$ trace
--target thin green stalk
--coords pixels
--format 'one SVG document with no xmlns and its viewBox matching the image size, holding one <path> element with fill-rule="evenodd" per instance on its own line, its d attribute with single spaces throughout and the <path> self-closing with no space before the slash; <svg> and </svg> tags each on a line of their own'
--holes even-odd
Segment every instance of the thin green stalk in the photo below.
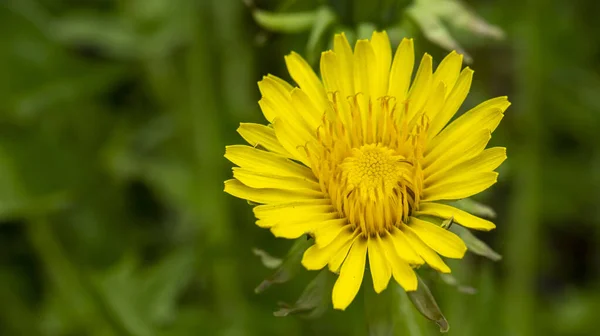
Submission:
<svg viewBox="0 0 600 336">
<path fill-rule="evenodd" d="M 521 61 L 517 72 L 517 82 L 518 86 L 514 115 L 519 134 L 523 135 L 519 148 L 515 148 L 511 160 L 514 160 L 513 167 L 519 167 L 514 176 L 513 184 L 514 192 L 507 212 L 510 216 L 506 230 L 505 266 L 508 270 L 505 291 L 504 320 L 507 330 L 502 334 L 518 336 L 535 334 L 535 312 L 536 308 L 535 295 L 535 278 L 537 271 L 538 252 L 540 229 L 540 197 L 541 193 L 540 176 L 540 143 L 541 139 L 539 123 L 540 104 L 542 99 L 541 88 L 541 68 L 542 54 L 539 8 L 545 4 L 540 0 L 530 0 L 525 2 L 520 13 L 521 17 L 514 33 L 517 53 L 516 58 Z"/>
<path fill-rule="evenodd" d="M 82 275 L 68 258 L 65 252 L 53 232 L 46 218 L 40 217 L 29 221 L 27 225 L 29 240 L 41 261 L 52 284 L 56 289 L 68 308 L 73 317 L 80 322 L 82 327 L 89 331 L 94 331 L 93 335 L 101 335 L 119 332 L 119 334 L 137 336 L 130 333 L 116 320 L 110 318 L 106 313 L 105 307 L 91 288 Z"/>
<path fill-rule="evenodd" d="M 239 285 L 238 265 L 233 253 L 237 249 L 234 239 L 231 213 L 227 196 L 223 191 L 223 181 L 228 178 L 225 159 L 223 157 L 226 143 L 222 131 L 227 109 L 241 94 L 231 70 L 222 58 L 226 53 L 228 59 L 237 55 L 233 45 L 241 42 L 227 27 L 236 25 L 236 21 L 241 20 L 242 2 L 203 1 L 200 5 L 200 17 L 194 16 L 192 27 L 196 33 L 192 42 L 187 59 L 189 79 L 189 108 L 187 121 L 191 126 L 191 138 L 193 147 L 195 170 L 197 174 L 198 188 L 203 189 L 198 209 L 205 221 L 206 236 L 201 238 L 207 253 L 211 255 L 211 264 L 202 267 L 211 267 L 214 295 L 218 310 L 223 320 L 221 325 L 231 331 L 244 329 L 246 306 Z M 215 38 L 215 34 L 222 35 Z"/>
</svg>

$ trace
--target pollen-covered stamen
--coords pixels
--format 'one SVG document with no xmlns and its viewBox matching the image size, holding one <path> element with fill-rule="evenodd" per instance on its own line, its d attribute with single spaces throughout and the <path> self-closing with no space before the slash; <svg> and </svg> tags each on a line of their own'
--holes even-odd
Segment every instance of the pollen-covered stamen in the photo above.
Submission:
<svg viewBox="0 0 600 336">
<path fill-rule="evenodd" d="M 317 131 L 318 144 L 315 152 L 309 154 L 313 171 L 320 180 L 321 187 L 328 195 L 340 215 L 348 219 L 349 225 L 366 235 L 379 235 L 408 221 L 411 212 L 418 208 L 423 186 L 421 163 L 423 156 L 424 143 L 427 138 L 428 120 L 424 115 L 406 121 L 406 110 L 407 102 L 398 102 L 394 97 L 384 96 L 361 105 L 359 101 L 360 94 L 349 97 L 346 102 L 339 100 L 337 94 L 330 94 L 332 113 L 323 118 L 323 122 Z M 361 106 L 368 108 L 368 111 L 362 111 Z"/>
</svg>

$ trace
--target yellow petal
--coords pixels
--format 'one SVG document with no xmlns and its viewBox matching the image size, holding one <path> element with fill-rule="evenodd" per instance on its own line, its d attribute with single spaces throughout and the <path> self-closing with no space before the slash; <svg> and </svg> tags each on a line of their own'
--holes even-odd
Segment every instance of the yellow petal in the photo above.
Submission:
<svg viewBox="0 0 600 336">
<path fill-rule="evenodd" d="M 453 51 L 447 55 L 438 66 L 433 76 L 433 87 L 437 86 L 441 82 L 443 82 L 447 88 L 447 93 L 451 92 L 455 84 L 460 73 L 463 57 L 463 55 L 459 54 L 455 51 Z"/>
<path fill-rule="evenodd" d="M 342 90 L 339 79 L 340 75 L 340 68 L 337 57 L 336 53 L 330 50 L 321 53 L 320 66 L 321 77 L 322 77 L 324 86 L 327 93 Z"/>
<path fill-rule="evenodd" d="M 243 168 L 233 168 L 233 176 L 241 182 L 249 187 L 256 188 L 269 188 L 291 190 L 297 190 L 314 191 L 315 197 L 323 196 L 320 185 L 312 180 L 307 178 L 284 176 L 259 172 Z"/>
<path fill-rule="evenodd" d="M 347 80 L 348 74 L 342 73 L 343 66 L 337 54 L 332 51 L 326 51 L 321 54 L 321 60 L 320 64 L 321 74 L 327 92 L 331 97 L 332 101 L 337 101 L 337 109 L 344 124 L 349 125 L 351 119 L 349 106 L 346 102 L 346 97 L 347 97 L 355 93 L 346 90 L 354 90 L 348 85 L 343 82 Z"/>
<path fill-rule="evenodd" d="M 390 265 L 385 256 L 385 252 L 382 246 L 379 236 L 372 238 L 368 238 L 368 247 L 369 265 L 373 281 L 374 289 L 376 293 L 380 293 L 386 289 L 392 274 Z"/>
<path fill-rule="evenodd" d="M 431 93 L 431 95 L 424 108 L 423 113 L 425 113 L 430 120 L 434 119 L 436 115 L 440 112 L 443 107 L 445 101 L 443 97 L 445 96 L 446 92 L 446 84 L 440 81 Z M 417 122 L 421 115 L 420 113 L 413 117 L 413 119 L 410 124 L 413 125 Z"/>
<path fill-rule="evenodd" d="M 314 133 L 320 122 L 321 115 L 303 91 L 298 88 L 293 89 L 289 91 L 277 80 L 273 78 L 275 76 L 268 76 L 263 78 L 259 83 L 259 88 L 263 96 L 260 100 L 259 104 L 266 118 L 273 124 L 276 119 L 283 120 L 289 124 L 294 125 L 293 131 L 295 136 L 301 139 L 302 143 L 314 139 Z"/>
<path fill-rule="evenodd" d="M 417 286 L 417 280 L 415 272 L 413 270 L 403 258 L 398 254 L 396 249 L 395 249 L 391 240 L 391 236 L 388 236 L 382 240 L 384 248 L 385 254 L 391 266 L 392 274 L 395 280 L 407 291 L 411 291 L 416 290 Z"/>
<path fill-rule="evenodd" d="M 278 116 L 278 110 L 276 106 L 274 105 L 273 101 L 267 98 L 263 97 L 258 101 L 258 103 L 260 108 L 264 115 L 265 119 L 271 122 Z"/>
<path fill-rule="evenodd" d="M 352 95 L 356 93 L 354 89 L 354 56 L 352 50 L 344 33 L 336 34 L 334 38 L 334 51 L 337 57 L 339 68 L 339 80 L 342 91 L 348 95 Z"/>
<path fill-rule="evenodd" d="M 278 116 L 282 115 L 284 116 L 294 114 L 293 108 L 291 104 L 291 99 L 288 88 L 282 84 L 280 80 L 276 80 L 274 76 L 265 76 L 262 80 L 258 82 L 259 89 L 262 95 L 262 97 L 259 103 L 265 117 L 270 123 Z"/>
<path fill-rule="evenodd" d="M 256 223 L 259 227 L 266 228 L 272 228 L 277 226 L 276 232 L 281 232 L 285 231 L 287 226 L 294 226 L 297 224 L 307 225 L 310 223 L 317 223 L 315 225 L 337 218 L 337 212 L 325 212 L 306 213 L 300 216 L 295 217 L 291 217 L 291 215 L 285 216 L 273 216 L 263 217 L 257 220 Z M 300 235 L 305 232 L 300 233 L 282 233 L 283 237 L 298 235 Z M 289 232 L 297 232 L 298 230 L 291 228 Z"/>
<path fill-rule="evenodd" d="M 256 189 L 247 186 L 235 179 L 225 181 L 224 191 L 236 197 L 248 200 L 252 202 L 264 204 L 270 204 L 285 203 L 308 200 L 312 200 L 319 199 L 311 192 L 307 192 L 300 190 L 290 191 L 292 190 L 270 189 Z"/>
<path fill-rule="evenodd" d="M 299 54 L 293 52 L 285 57 L 285 61 L 290 75 L 300 87 L 310 98 L 319 110 L 325 110 L 327 103 L 327 98 L 323 86 L 321 82 L 310 66 Z"/>
<path fill-rule="evenodd" d="M 292 239 L 298 238 L 304 234 L 314 232 L 316 228 L 325 225 L 328 221 L 336 218 L 338 213 L 319 213 L 311 215 L 303 221 L 291 218 L 287 219 L 278 219 L 278 222 L 270 227 L 271 232 L 277 237 Z"/>
<path fill-rule="evenodd" d="M 398 104 L 402 103 L 406 98 L 407 93 L 410 83 L 414 65 L 414 49 L 413 40 L 404 38 L 401 42 L 396 51 L 390 72 L 388 95 L 396 98 Z"/>
<path fill-rule="evenodd" d="M 445 204 L 435 203 L 420 203 L 419 210 L 415 213 L 418 215 L 429 215 L 445 219 L 453 218 L 454 221 L 462 226 L 473 229 L 488 231 L 495 228 L 495 224 L 487 220 L 480 218 L 469 213 L 451 206 Z"/>
<path fill-rule="evenodd" d="M 425 244 L 416 234 L 405 225 L 402 229 L 402 231 L 408 239 L 410 245 L 425 261 L 429 265 L 436 270 L 443 273 L 450 273 L 450 269 L 444 262 L 437 253 Z"/>
<path fill-rule="evenodd" d="M 301 89 L 296 88 L 291 91 L 291 96 L 292 102 L 296 111 L 303 119 L 307 124 L 312 131 L 314 132 L 318 127 L 321 123 L 323 114 L 326 111 L 317 109 L 307 94 Z"/>
<path fill-rule="evenodd" d="M 300 237 L 305 234 L 311 233 L 313 230 L 316 224 L 315 222 L 305 222 L 301 223 L 296 223 L 293 225 L 276 225 L 271 227 L 270 229 L 272 233 L 275 237 L 290 239 L 296 239 Z"/>
<path fill-rule="evenodd" d="M 392 53 L 389 37 L 385 31 L 381 32 L 373 32 L 371 39 L 371 45 L 376 56 L 377 64 L 378 81 L 375 85 L 374 93 L 377 98 L 386 95 L 388 87 L 388 81 L 391 61 Z"/>
<path fill-rule="evenodd" d="M 405 235 L 400 229 L 394 228 L 393 232 L 387 234 L 388 239 L 384 239 L 384 243 L 389 243 L 395 250 L 399 257 L 409 263 L 412 264 L 420 265 L 424 263 L 424 261 L 413 249 L 409 243 Z"/>
<path fill-rule="evenodd" d="M 473 75 L 473 71 L 467 67 L 461 73 L 454 87 L 450 92 L 442 110 L 439 112 L 431 122 L 428 132 L 428 135 L 430 139 L 439 133 L 456 113 L 469 93 Z"/>
<path fill-rule="evenodd" d="M 308 137 L 304 134 L 297 132 L 300 130 L 291 124 L 280 118 L 276 118 L 273 122 L 273 127 L 279 142 L 293 157 L 295 159 L 301 162 L 308 167 L 310 167 L 310 161 L 308 158 L 306 151 L 303 147 L 309 145 L 310 141 L 315 141 L 313 137 Z"/>
<path fill-rule="evenodd" d="M 278 83 L 282 89 L 283 89 L 289 92 L 290 91 L 293 89 L 293 86 L 291 85 L 286 81 L 274 75 L 270 74 L 269 73 L 266 77 Z"/>
<path fill-rule="evenodd" d="M 486 173 L 465 174 L 455 178 L 447 182 L 441 183 L 431 186 L 426 186 L 423 192 L 423 201 L 453 200 L 466 198 L 481 192 L 497 182 L 498 173 L 494 172 L 484 172 Z"/>
<path fill-rule="evenodd" d="M 423 108 L 430 94 L 432 78 L 432 59 L 429 54 L 425 54 L 422 59 L 416 75 L 415 80 L 408 94 L 408 111 L 407 116 L 408 120 L 411 120 L 413 116 Z"/>
<path fill-rule="evenodd" d="M 268 152 L 248 146 L 242 145 L 233 145 L 226 147 L 225 157 L 235 164 L 243 168 L 258 172 L 265 172 L 277 175 L 304 178 L 316 181 L 314 175 L 310 169 L 276 154 Z"/>
<path fill-rule="evenodd" d="M 460 171 L 467 171 L 471 173 L 480 172 L 492 171 L 499 167 L 507 158 L 506 153 L 506 148 L 502 147 L 493 147 L 485 150 L 478 155 L 469 160 L 462 163 L 453 168 L 452 170 L 457 172 Z"/>
<path fill-rule="evenodd" d="M 272 152 L 286 157 L 290 157 L 290 155 L 281 145 L 277 139 L 273 128 L 264 125 L 252 123 L 241 123 L 237 131 L 251 146 L 256 147 L 260 146 Z"/>
<path fill-rule="evenodd" d="M 463 138 L 460 142 L 455 143 L 453 147 L 449 148 L 444 151 L 437 149 L 433 150 L 423 158 L 424 176 L 431 176 L 437 173 L 437 172 L 446 171 L 453 167 L 478 155 L 484 150 L 491 138 L 491 134 L 489 130 L 485 129 L 476 132 L 465 134 Z"/>
<path fill-rule="evenodd" d="M 338 273 L 342 264 L 346 258 L 352 245 L 354 241 L 358 239 L 363 239 L 357 235 L 359 234 L 355 234 L 353 239 L 351 243 L 345 245 L 336 253 L 333 256 L 329 261 L 328 266 L 329 270 L 334 273 Z"/>
<path fill-rule="evenodd" d="M 501 121 L 504 112 L 510 104 L 506 97 L 497 97 L 480 104 L 462 115 L 454 121 L 434 138 L 432 140 L 425 152 L 426 156 L 432 149 L 439 148 L 443 151 L 453 146 L 453 144 L 461 140 L 465 134 L 470 133 L 482 129 L 489 129 L 492 133 Z"/>
<path fill-rule="evenodd" d="M 346 218 L 336 218 L 323 223 L 320 226 L 315 228 L 314 233 L 316 243 L 319 247 L 323 247 L 328 245 L 343 231 L 348 231 L 348 222 Z"/>
<path fill-rule="evenodd" d="M 347 251 L 350 247 L 355 237 L 350 231 L 342 231 L 332 242 L 331 244 L 321 248 L 315 244 L 308 248 L 305 252 L 302 259 L 302 265 L 309 270 L 321 270 L 340 250 L 345 249 L 347 255 Z"/>
<path fill-rule="evenodd" d="M 379 82 L 379 75 L 377 72 L 377 60 L 371 44 L 368 40 L 358 40 L 355 47 L 354 60 L 354 85 L 356 92 L 363 94 L 358 97 L 363 120 L 366 121 L 368 111 L 369 101 L 374 102 L 377 97 L 377 85 Z"/>
<path fill-rule="evenodd" d="M 317 213 L 333 213 L 336 211 L 326 199 L 317 199 L 311 200 L 297 202 L 277 204 L 259 205 L 254 207 L 253 210 L 255 217 L 259 219 L 278 218 L 284 219 L 295 218 L 299 218 L 300 220 L 304 220 L 311 215 Z"/>
<path fill-rule="evenodd" d="M 425 184 L 432 185 L 455 179 L 460 175 L 467 173 L 472 174 L 476 173 L 489 172 L 494 170 L 502 164 L 506 158 L 506 148 L 500 147 L 495 147 L 484 150 L 476 156 L 453 167 L 447 171 L 442 170 L 438 170 L 434 173 L 426 177 Z"/>
<path fill-rule="evenodd" d="M 411 217 L 408 228 L 412 230 L 418 235 L 421 240 L 438 253 L 443 256 L 450 258 L 455 258 L 459 259 L 463 257 L 467 249 L 465 243 L 455 234 L 435 224 L 413 217 Z"/>
<path fill-rule="evenodd" d="M 355 297 L 359 290 L 363 279 L 365 269 L 367 244 L 365 239 L 357 239 L 352 246 L 348 255 L 342 266 L 339 277 L 334 286 L 332 294 L 332 298 L 334 309 L 345 310 Z"/>
<path fill-rule="evenodd" d="M 257 219 L 256 223 L 259 227 L 266 228 L 270 228 L 284 222 L 307 222 L 313 220 L 315 216 L 328 216 L 325 218 L 334 218 L 335 210 L 328 204 L 322 204 L 328 200 L 318 199 L 306 201 L 289 203 L 259 205 L 254 207 L 253 211 Z"/>
</svg>

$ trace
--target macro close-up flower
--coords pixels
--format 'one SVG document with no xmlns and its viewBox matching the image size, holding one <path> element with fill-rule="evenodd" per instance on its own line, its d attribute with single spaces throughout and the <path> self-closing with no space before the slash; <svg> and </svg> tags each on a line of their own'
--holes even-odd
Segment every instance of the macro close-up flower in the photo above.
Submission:
<svg viewBox="0 0 600 336">
<path fill-rule="evenodd" d="M 452 201 L 468 198 L 485 190 L 497 181 L 498 173 L 494 170 L 507 158 L 504 147 L 485 148 L 510 103 L 505 96 L 488 100 L 455 117 L 467 97 L 474 71 L 462 67 L 463 56 L 452 51 L 434 68 L 431 55 L 424 54 L 415 73 L 415 53 L 412 39 L 403 39 L 394 53 L 387 32 L 374 32 L 370 40 L 358 40 L 353 49 L 343 33 L 335 36 L 332 50 L 323 52 L 320 61 L 320 78 L 301 56 L 293 52 L 284 58 L 295 86 L 273 75 L 267 75 L 258 84 L 262 97 L 258 103 L 269 125 L 242 123 L 237 131 L 249 144 L 227 146 L 225 157 L 239 167 L 233 168 L 233 179 L 225 181 L 225 191 L 233 196 L 253 202 L 257 226 L 270 229 L 276 237 L 294 239 L 309 234 L 315 242 L 303 255 L 302 264 L 308 270 L 328 269 L 339 274 L 333 289 L 332 298 L 334 308 L 344 310 L 350 305 L 360 288 L 367 268 L 370 272 L 375 292 L 381 293 L 393 278 L 407 291 L 415 291 L 418 281 L 414 269 L 426 264 L 442 274 L 451 271 L 442 257 L 461 259 L 467 250 L 465 242 L 441 223 L 447 220 L 467 228 L 486 231 L 494 228 L 495 224 L 452 206 Z"/>
</svg>

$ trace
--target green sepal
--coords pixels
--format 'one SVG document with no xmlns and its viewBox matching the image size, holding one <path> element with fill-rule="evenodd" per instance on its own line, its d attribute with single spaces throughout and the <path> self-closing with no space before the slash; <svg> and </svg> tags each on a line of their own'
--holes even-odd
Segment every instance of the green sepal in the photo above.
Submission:
<svg viewBox="0 0 600 336">
<path fill-rule="evenodd" d="M 440 332 L 448 332 L 449 328 L 448 322 L 442 313 L 430 290 L 422 279 L 417 274 L 418 284 L 416 291 L 405 292 L 417 310 L 425 317 L 430 320 L 435 322 L 440 328 Z"/>
<path fill-rule="evenodd" d="M 496 218 L 496 213 L 494 209 L 484 204 L 478 202 L 471 199 L 463 199 L 454 202 L 448 203 L 451 205 L 479 217 L 492 218 Z"/>
<path fill-rule="evenodd" d="M 296 302 L 292 306 L 282 302 L 279 303 L 280 309 L 274 312 L 274 316 L 283 317 L 290 315 L 298 315 L 305 318 L 317 318 L 323 315 L 330 307 L 332 289 L 336 279 L 336 276 L 327 269 L 323 269 L 306 287 Z"/>
<path fill-rule="evenodd" d="M 494 261 L 498 261 L 502 259 L 502 256 L 496 252 L 484 242 L 477 238 L 470 230 L 459 225 L 453 225 L 450 230 L 456 234 L 464 241 L 466 245 L 468 250 L 474 253 L 485 257 Z"/>
<path fill-rule="evenodd" d="M 301 261 L 303 254 L 309 246 L 313 244 L 312 239 L 307 239 L 305 235 L 296 240 L 281 263 L 276 269 L 274 273 L 258 285 L 255 289 L 255 293 L 261 293 L 273 284 L 278 284 L 287 282 L 296 274 L 301 267 Z"/>
<path fill-rule="evenodd" d="M 454 223 L 454 219 L 455 218 L 451 217 L 450 218 L 443 220 L 441 224 L 441 227 L 447 230 L 449 230 L 452 226 Z"/>
</svg>

